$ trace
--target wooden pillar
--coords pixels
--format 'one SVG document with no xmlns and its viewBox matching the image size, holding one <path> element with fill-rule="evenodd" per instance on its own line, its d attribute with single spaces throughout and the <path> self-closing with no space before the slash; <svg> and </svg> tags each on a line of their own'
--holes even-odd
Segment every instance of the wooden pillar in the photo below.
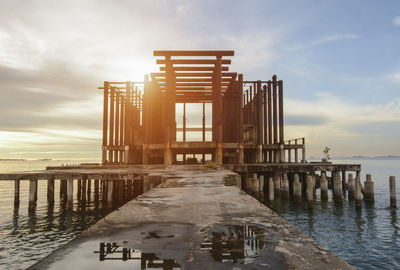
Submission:
<svg viewBox="0 0 400 270">
<path fill-rule="evenodd" d="M 355 183 L 355 195 L 356 207 L 359 208 L 361 207 L 361 184 L 358 178 L 356 176 Z"/>
<path fill-rule="evenodd" d="M 297 143 L 297 139 L 295 139 L 295 163 L 298 163 L 298 152 Z"/>
<path fill-rule="evenodd" d="M 99 179 L 95 179 L 94 182 L 94 193 L 95 201 L 98 201 L 99 197 Z"/>
<path fill-rule="evenodd" d="M 165 56 L 166 62 L 165 66 L 166 68 L 165 77 L 166 75 L 166 105 L 165 103 L 166 110 L 165 115 L 166 113 L 166 127 L 164 139 L 164 165 L 168 165 L 172 163 L 171 140 L 173 136 L 172 133 L 174 129 L 171 123 L 175 123 L 175 119 L 173 117 L 174 113 L 174 109 L 172 105 L 174 101 L 175 95 L 175 87 L 174 89 L 175 81 L 175 77 L 173 69 L 173 65 L 171 61 L 170 56 Z"/>
<path fill-rule="evenodd" d="M 275 173 L 274 176 L 274 190 L 276 195 L 280 195 L 281 191 L 281 178 L 279 174 L 277 173 Z"/>
<path fill-rule="evenodd" d="M 14 180 L 14 205 L 19 205 L 20 200 L 19 196 L 20 198 L 20 180 Z"/>
<path fill-rule="evenodd" d="M 354 198 L 355 192 L 355 181 L 353 177 L 353 174 L 350 173 L 348 176 L 348 197 L 350 198 Z"/>
<path fill-rule="evenodd" d="M 109 147 L 111 147 L 111 149 L 114 145 L 114 120 L 115 114 L 114 116 L 115 110 L 115 91 L 113 87 L 110 87 L 110 118 L 109 123 L 110 121 L 109 132 Z M 114 158 L 113 151 L 111 150 L 109 150 L 109 157 L 108 162 L 112 163 L 114 162 Z"/>
<path fill-rule="evenodd" d="M 87 188 L 86 190 L 87 182 L 87 177 L 83 177 L 82 180 L 81 198 L 84 203 L 86 200 L 86 192 Z"/>
<path fill-rule="evenodd" d="M 77 199 L 80 201 L 82 198 L 82 181 L 83 181 L 82 179 L 78 179 L 77 182 Z"/>
<path fill-rule="evenodd" d="M 278 142 L 278 117 L 277 119 L 278 114 L 277 101 L 277 78 L 274 74 L 272 83 L 273 89 L 273 130 L 273 135 L 274 141 L 273 139 L 274 144 L 277 144 Z"/>
<path fill-rule="evenodd" d="M 342 170 L 342 185 L 343 191 L 344 193 L 347 188 L 346 175 L 346 171 L 344 170 Z"/>
<path fill-rule="evenodd" d="M 206 140 L 206 124 L 205 109 L 205 103 L 202 103 L 203 107 L 202 105 L 202 141 L 205 142 Z"/>
<path fill-rule="evenodd" d="M 337 202 L 343 202 L 343 190 L 341 181 L 339 172 L 338 174 L 336 171 L 333 176 L 333 185 L 334 191 L 333 189 L 334 196 L 334 200 Z"/>
<path fill-rule="evenodd" d="M 243 133 L 244 115 L 244 102 L 242 98 L 240 98 L 239 101 L 239 138 L 238 138 L 240 143 L 243 143 Z M 237 90 L 240 97 L 242 97 L 243 93 L 243 74 L 239 74 L 238 77 L 238 83 L 237 81 L 238 86 Z"/>
<path fill-rule="evenodd" d="M 91 197 L 91 179 L 87 179 L 87 200 L 90 201 Z"/>
<path fill-rule="evenodd" d="M 306 163 L 306 159 L 305 144 L 305 138 L 302 138 L 302 163 Z"/>
<path fill-rule="evenodd" d="M 107 161 L 107 149 L 106 151 L 107 143 L 108 115 L 108 92 L 109 84 L 108 82 L 104 82 L 104 92 L 103 111 L 103 133 L 102 158 L 102 162 L 104 165 Z"/>
<path fill-rule="evenodd" d="M 213 114 L 215 113 L 216 125 L 215 124 L 216 130 L 216 142 L 215 157 L 215 161 L 218 165 L 222 165 L 222 109 L 222 97 L 221 86 L 222 56 L 217 56 L 214 72 L 213 89 L 213 104 L 215 101 L 216 105 L 215 106 L 216 110 Z"/>
<path fill-rule="evenodd" d="M 279 143 L 282 144 L 284 143 L 284 120 L 283 101 L 283 82 L 281 79 L 278 83 L 279 89 Z"/>
<path fill-rule="evenodd" d="M 126 81 L 126 97 L 124 100 L 124 123 L 125 121 L 124 128 L 124 134 L 123 143 L 125 147 L 124 148 L 124 162 L 125 164 L 129 164 L 131 162 L 129 156 L 131 144 L 130 146 L 130 136 L 132 125 L 132 120 L 130 116 L 130 109 L 131 105 L 130 101 L 131 97 L 131 85 L 130 81 Z"/>
<path fill-rule="evenodd" d="M 282 184 L 282 197 L 285 198 L 289 198 L 289 182 L 288 177 L 286 173 L 283 173 Z"/>
<path fill-rule="evenodd" d="M 268 144 L 271 145 L 273 144 L 272 135 L 272 107 L 271 102 L 272 82 L 270 81 L 268 81 Z M 273 151 L 269 150 L 269 162 L 272 162 L 273 160 Z"/>
<path fill-rule="evenodd" d="M 124 121 L 125 113 L 125 97 L 121 95 L 120 96 L 120 130 L 119 145 L 122 147 L 124 147 L 124 141 L 125 119 Z M 124 161 L 124 150 L 119 150 L 119 160 L 122 164 Z"/>
<path fill-rule="evenodd" d="M 119 141 L 119 137 L 120 133 L 119 134 L 120 122 L 120 94 L 118 90 L 117 90 L 115 94 L 115 135 L 115 146 L 119 146 L 120 145 Z M 114 153 L 114 161 L 116 162 L 120 162 L 119 157 L 119 150 L 115 150 Z"/>
<path fill-rule="evenodd" d="M 268 198 L 269 202 L 273 202 L 274 200 L 274 193 L 275 195 L 274 188 L 274 179 L 271 177 L 269 177 L 268 186 Z"/>
<path fill-rule="evenodd" d="M 34 209 L 36 204 L 37 198 L 37 179 L 30 179 L 29 184 L 29 210 L 30 210 Z"/>
<path fill-rule="evenodd" d="M 53 178 L 47 180 L 47 199 L 49 203 L 53 203 L 54 201 L 54 187 L 55 179 Z"/>
<path fill-rule="evenodd" d="M 184 101 L 183 106 L 183 140 L 185 143 L 186 139 L 186 104 Z M 204 117 L 204 108 L 203 110 L 203 119 Z M 202 136 L 204 137 L 204 135 Z M 203 139 L 204 142 L 204 138 Z M 203 129 L 204 131 L 204 128 Z"/>
</svg>

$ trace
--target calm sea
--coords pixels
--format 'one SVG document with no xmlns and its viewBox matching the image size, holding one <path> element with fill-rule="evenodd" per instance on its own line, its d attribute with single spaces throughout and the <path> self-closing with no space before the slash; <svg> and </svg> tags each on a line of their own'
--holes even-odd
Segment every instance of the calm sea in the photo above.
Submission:
<svg viewBox="0 0 400 270">
<path fill-rule="evenodd" d="M 364 204 L 361 210 L 356 210 L 354 203 L 346 198 L 344 204 L 335 204 L 331 198 L 326 202 L 321 202 L 318 191 L 313 210 L 308 210 L 305 204 L 296 204 L 286 201 L 275 200 L 274 210 L 298 228 L 324 245 L 353 265 L 361 269 L 400 269 L 400 231 L 398 210 L 389 209 L 389 191 L 388 182 L 389 176 L 393 175 L 400 180 L 400 160 L 340 160 L 333 163 L 356 163 L 362 165 L 362 177 L 364 182 L 366 173 L 370 173 L 375 183 L 375 204 Z M 0 269 L 24 269 L 44 257 L 58 247 L 64 244 L 108 213 L 101 205 L 96 205 L 93 201 L 87 201 L 84 208 L 76 203 L 73 212 L 65 211 L 59 197 L 58 181 L 56 181 L 56 196 L 54 206 L 48 206 L 46 201 L 47 183 L 39 181 L 38 192 L 38 199 L 36 211 L 28 213 L 28 181 L 21 181 L 21 200 L 19 208 L 14 208 L 13 199 L 13 182 L 1 181 L 0 186 Z M 72 160 L 60 161 L 0 161 L 0 173 L 43 169 L 47 166 L 66 164 L 75 164 L 88 161 Z"/>
</svg>

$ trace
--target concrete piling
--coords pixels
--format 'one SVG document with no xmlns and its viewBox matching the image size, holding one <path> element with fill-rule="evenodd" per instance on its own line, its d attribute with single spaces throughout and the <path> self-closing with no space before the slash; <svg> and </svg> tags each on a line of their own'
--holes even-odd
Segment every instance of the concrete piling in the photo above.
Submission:
<svg viewBox="0 0 400 270">
<path fill-rule="evenodd" d="M 371 178 L 371 176 L 370 174 L 366 174 L 366 181 L 364 183 L 365 195 L 364 200 L 365 198 L 365 201 L 373 202 L 374 200 L 374 183 Z"/>
<path fill-rule="evenodd" d="M 54 201 L 54 190 L 55 180 L 53 177 L 52 179 L 48 179 L 47 182 L 47 199 L 49 203 L 53 203 Z"/>
<path fill-rule="evenodd" d="M 340 178 L 340 174 L 336 173 L 335 172 L 333 179 L 333 185 L 334 201 L 337 202 L 343 202 L 343 192 L 342 183 Z"/>
<path fill-rule="evenodd" d="M 321 172 L 320 186 L 321 194 L 321 199 L 323 200 L 327 200 L 328 198 L 328 181 L 326 176 L 326 172 Z"/>
<path fill-rule="evenodd" d="M 348 194 L 349 198 L 354 198 L 355 194 L 355 181 L 353 177 L 353 174 L 350 173 L 348 176 Z"/>
<path fill-rule="evenodd" d="M 356 203 L 356 207 L 359 208 L 361 207 L 361 184 L 359 180 L 357 179 L 359 178 L 355 178 L 355 192 L 354 196 Z"/>
<path fill-rule="evenodd" d="M 31 210 L 35 208 L 35 206 L 37 199 L 37 179 L 30 179 L 29 184 L 29 210 Z"/>
<path fill-rule="evenodd" d="M 289 198 L 289 182 L 288 177 L 286 173 L 283 174 L 281 190 L 281 194 L 283 198 Z"/>
<path fill-rule="evenodd" d="M 275 192 L 274 189 L 275 185 L 274 184 L 274 180 L 271 176 L 269 179 L 268 192 L 268 198 L 269 202 L 273 202 L 274 200 L 274 196 Z"/>
<path fill-rule="evenodd" d="M 14 205 L 19 205 L 20 200 L 19 196 L 20 198 L 20 180 L 15 180 L 14 183 Z"/>
<path fill-rule="evenodd" d="M 274 191 L 276 195 L 280 195 L 281 191 L 281 183 L 280 179 L 281 180 L 279 175 L 277 174 L 275 174 L 273 179 L 274 185 Z"/>
<path fill-rule="evenodd" d="M 390 206 L 391 208 L 395 208 L 397 207 L 396 198 L 396 185 L 395 176 L 391 176 L 389 177 L 390 195 Z"/>
<path fill-rule="evenodd" d="M 112 180 L 108 180 L 107 183 L 107 208 L 112 208 L 113 206 L 113 182 Z"/>
<path fill-rule="evenodd" d="M 74 208 L 73 207 L 73 179 L 68 179 L 67 182 L 67 207 L 70 209 Z"/>
<path fill-rule="evenodd" d="M 256 173 L 253 173 L 253 176 L 251 180 L 251 192 L 254 194 L 258 194 L 259 188 L 258 178 Z"/>
<path fill-rule="evenodd" d="M 307 192 L 307 196 L 308 208 L 313 208 L 313 199 L 314 191 L 313 180 L 311 175 L 307 175 L 306 178 Z"/>
<path fill-rule="evenodd" d="M 265 190 L 264 186 L 265 184 L 264 175 L 260 175 L 259 178 L 259 190 L 258 195 L 259 193 L 259 199 L 262 201 L 264 201 L 264 190 Z"/>
<path fill-rule="evenodd" d="M 293 195 L 295 203 L 296 202 L 301 202 L 302 196 L 302 188 L 300 180 L 298 174 L 294 174 L 293 191 Z"/>
</svg>

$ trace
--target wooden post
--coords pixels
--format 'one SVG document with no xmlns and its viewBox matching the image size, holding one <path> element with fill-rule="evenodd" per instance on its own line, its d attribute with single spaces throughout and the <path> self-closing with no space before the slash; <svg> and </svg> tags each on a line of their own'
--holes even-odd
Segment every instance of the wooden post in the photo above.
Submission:
<svg viewBox="0 0 400 270">
<path fill-rule="evenodd" d="M 110 87 L 110 115 L 109 138 L 109 146 L 112 147 L 114 146 L 114 120 L 115 114 L 114 116 L 115 110 L 115 91 L 113 87 Z M 113 163 L 114 161 L 114 152 L 111 150 L 109 150 L 109 158 L 108 162 Z"/>
<path fill-rule="evenodd" d="M 346 171 L 344 170 L 342 170 L 342 185 L 343 193 L 347 188 L 346 175 Z"/>
<path fill-rule="evenodd" d="M 115 95 L 115 146 L 119 146 L 120 144 L 119 139 L 120 133 L 119 135 L 120 121 L 120 94 L 118 90 Z M 116 162 L 120 162 L 119 157 L 119 150 L 115 150 L 114 153 L 114 161 Z"/>
<path fill-rule="evenodd" d="M 131 85 L 130 81 L 126 81 L 126 96 L 124 100 L 124 123 L 125 121 L 124 128 L 123 144 L 124 146 L 124 155 L 123 159 L 125 164 L 129 164 L 130 162 L 129 156 L 130 140 L 130 135 L 132 123 L 131 122 L 132 120 L 129 113 L 131 104 L 130 102 L 131 96 Z"/>
<path fill-rule="evenodd" d="M 183 103 L 183 140 L 185 143 L 186 139 L 186 103 Z M 204 116 L 204 111 L 203 113 L 203 118 Z M 204 131 L 204 128 L 203 129 Z"/>
<path fill-rule="evenodd" d="M 104 82 L 104 92 L 103 111 L 103 137 L 102 156 L 102 162 L 104 165 L 107 161 L 107 152 L 106 148 L 107 146 L 107 142 L 108 114 L 108 92 L 109 84 L 108 82 Z"/>
<path fill-rule="evenodd" d="M 278 113 L 277 94 L 277 79 L 276 75 L 273 75 L 272 79 L 273 93 L 273 120 L 274 140 L 274 144 L 277 144 L 278 142 Z"/>
<path fill-rule="evenodd" d="M 30 179 L 29 184 L 29 210 L 30 210 L 34 209 L 36 204 L 37 198 L 37 179 Z"/>
<path fill-rule="evenodd" d="M 67 205 L 68 209 L 72 209 L 73 207 L 73 179 L 68 179 L 67 182 Z"/>
<path fill-rule="evenodd" d="M 285 198 L 289 198 L 289 182 L 288 177 L 286 173 L 283 174 L 282 183 L 282 197 Z"/>
<path fill-rule="evenodd" d="M 322 172 L 321 173 L 320 185 L 321 195 L 321 199 L 323 200 L 327 200 L 328 198 L 328 181 L 326 176 L 326 172 L 324 171 Z"/>
<path fill-rule="evenodd" d="M 350 198 L 354 198 L 355 194 L 355 181 L 353 177 L 353 174 L 350 173 L 348 176 L 348 197 Z"/>
<path fill-rule="evenodd" d="M 298 152 L 297 143 L 297 139 L 295 139 L 295 163 L 298 163 Z"/>
<path fill-rule="evenodd" d="M 91 179 L 87 179 L 87 200 L 90 201 L 91 197 Z"/>
<path fill-rule="evenodd" d="M 311 175 L 307 175 L 306 178 L 307 192 L 307 196 L 308 208 L 313 208 L 313 200 L 314 188 L 313 184 L 312 177 Z"/>
<path fill-rule="evenodd" d="M 282 145 L 284 142 L 284 120 L 283 101 L 283 81 L 279 81 L 278 83 L 279 91 L 279 143 Z"/>
<path fill-rule="evenodd" d="M 81 179 L 77 179 L 77 198 L 80 202 L 82 198 L 82 184 L 83 180 Z"/>
<path fill-rule="evenodd" d="M 371 179 L 371 175 L 370 174 L 366 174 L 366 181 L 364 183 L 365 195 L 364 199 L 367 201 L 372 202 L 374 201 L 374 183 Z"/>
<path fill-rule="evenodd" d="M 20 196 L 20 180 L 14 180 L 14 204 L 15 206 L 19 205 L 20 201 L 19 194 Z"/>
<path fill-rule="evenodd" d="M 95 201 L 98 201 L 99 197 L 99 179 L 95 179 L 94 182 L 94 193 Z"/>
<path fill-rule="evenodd" d="M 391 176 L 389 177 L 390 195 L 390 207 L 392 208 L 396 208 L 397 205 L 396 200 L 396 185 L 395 176 Z"/>
<path fill-rule="evenodd" d="M 205 103 L 201 104 L 203 105 L 202 114 L 203 112 L 202 121 L 202 141 L 205 142 L 206 140 L 206 124 L 205 109 Z"/>
<path fill-rule="evenodd" d="M 302 188 L 301 183 L 299 177 L 298 173 L 294 174 L 293 189 L 293 194 L 295 203 L 296 202 L 301 202 L 302 198 Z"/>
<path fill-rule="evenodd" d="M 54 187 L 55 179 L 53 178 L 47 180 L 47 199 L 49 203 L 54 203 Z"/>
<path fill-rule="evenodd" d="M 302 163 L 306 163 L 306 157 L 305 142 L 305 138 L 302 138 Z"/>
<path fill-rule="evenodd" d="M 270 81 L 268 81 L 268 144 L 271 145 L 273 144 L 272 135 L 272 114 L 271 97 L 271 93 L 272 89 L 271 87 L 272 82 Z M 271 150 L 269 150 L 269 162 L 272 162 L 273 160 L 273 151 Z"/>
<path fill-rule="evenodd" d="M 222 114 L 221 116 L 222 110 L 222 105 L 221 82 L 221 74 L 222 60 L 222 56 L 217 56 L 217 58 L 214 71 L 213 90 L 213 95 L 215 92 L 215 96 L 212 102 L 216 102 L 216 107 L 215 105 L 216 111 L 212 113 L 214 114 L 215 112 L 216 120 L 216 126 L 215 126 L 217 130 L 216 139 L 216 144 L 215 161 L 218 165 L 222 165 L 222 121 Z"/>
<path fill-rule="evenodd" d="M 84 203 L 86 200 L 86 193 L 87 177 L 84 176 L 82 179 L 82 184 L 81 195 L 81 199 Z"/>
</svg>

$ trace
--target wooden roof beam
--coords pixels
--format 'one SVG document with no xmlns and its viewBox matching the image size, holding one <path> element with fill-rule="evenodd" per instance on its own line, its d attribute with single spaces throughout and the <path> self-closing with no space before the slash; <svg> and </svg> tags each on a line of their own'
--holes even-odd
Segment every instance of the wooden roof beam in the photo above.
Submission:
<svg viewBox="0 0 400 270">
<path fill-rule="evenodd" d="M 198 72 L 189 72 L 185 73 L 181 72 L 175 72 L 174 76 L 175 75 L 177 77 L 211 77 L 215 74 L 211 73 L 205 72 L 204 73 Z M 236 77 L 238 73 L 234 72 L 222 72 L 221 75 L 223 77 Z M 161 72 L 154 72 L 156 73 L 151 73 L 151 76 L 154 77 L 165 77 L 165 73 Z"/>
<path fill-rule="evenodd" d="M 153 52 L 153 56 L 234 56 L 234 51 L 232 50 L 222 50 L 218 51 L 208 50 L 201 51 L 189 50 L 154 50 Z"/>
<path fill-rule="evenodd" d="M 173 67 L 174 71 L 214 71 L 215 68 L 210 66 L 211 67 L 194 67 L 181 66 L 177 67 Z M 220 68 L 222 69 L 220 70 L 225 71 L 229 71 L 229 67 L 225 66 L 224 66 Z M 161 66 L 160 69 L 160 71 L 164 71 L 167 69 L 163 66 Z"/>
<path fill-rule="evenodd" d="M 174 64 L 178 64 L 195 65 L 214 65 L 216 64 L 216 60 L 212 59 L 172 59 L 170 60 L 174 66 Z M 163 59 L 157 59 L 156 62 L 158 64 L 165 64 L 167 60 Z M 222 59 L 222 64 L 231 64 L 231 60 L 229 59 Z"/>
</svg>

